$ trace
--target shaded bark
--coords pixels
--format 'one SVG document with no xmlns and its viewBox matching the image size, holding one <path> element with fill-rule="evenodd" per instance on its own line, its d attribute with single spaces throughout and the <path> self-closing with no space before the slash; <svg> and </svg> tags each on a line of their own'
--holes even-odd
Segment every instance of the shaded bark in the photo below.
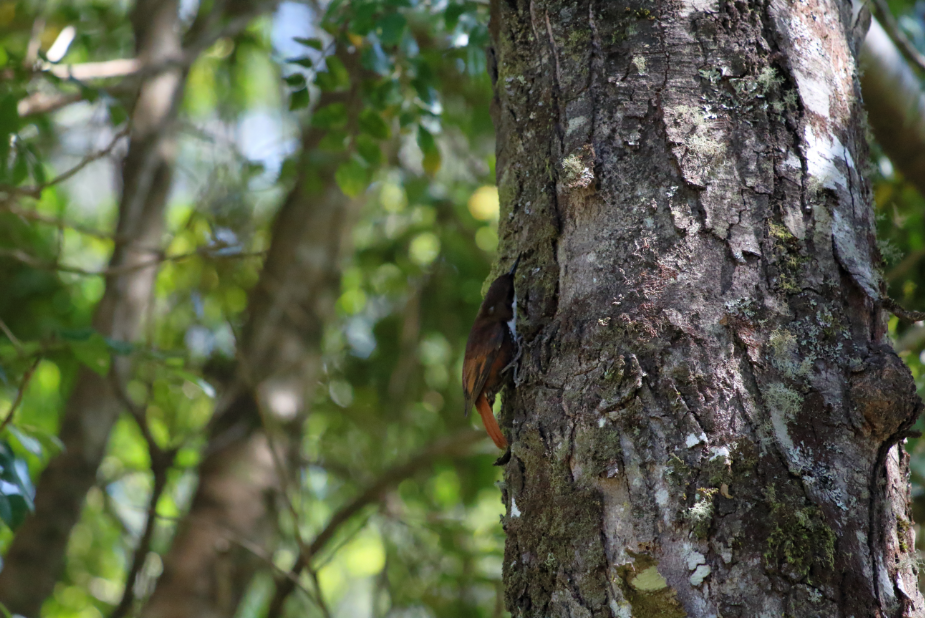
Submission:
<svg viewBox="0 0 925 618">
<path fill-rule="evenodd" d="M 141 615 L 147 618 L 203 618 L 233 615 L 255 572 L 264 564 L 246 546 L 269 547 L 275 531 L 281 492 L 287 491 L 287 474 L 300 446 L 300 428 L 321 372 L 321 338 L 339 292 L 342 261 L 350 246 L 349 237 L 361 201 L 345 198 L 333 178 L 341 157 L 318 157 L 317 146 L 325 131 L 307 127 L 303 134 L 299 179 L 275 219 L 269 255 L 249 302 L 249 319 L 243 331 L 234 378 L 226 385 L 225 404 L 219 406 L 211 428 L 205 458 L 199 469 L 199 484 L 189 513 L 183 518 L 169 553 L 164 556 L 164 572 Z M 323 94 L 318 107 L 339 102 L 347 105 L 352 127 L 360 110 L 359 58 L 343 51 L 339 55 L 353 78 L 350 92 Z"/>
<path fill-rule="evenodd" d="M 796 4 L 775 0 L 749 3 L 700 0 L 627 6 L 619 3 L 493 1 L 491 24 L 502 248 L 522 256 L 516 282 L 522 354 L 518 387 L 509 389 L 502 416 L 513 443 L 505 472 L 505 599 L 514 616 L 925 616 L 925 604 L 916 587 L 907 458 L 900 444 L 921 408 L 911 375 L 888 345 L 871 205 L 856 53 L 870 16 L 848 4 L 819 0 Z"/>
<path fill-rule="evenodd" d="M 65 408 L 60 435 L 64 451 L 50 462 L 39 480 L 34 511 L 16 535 L 4 560 L 4 567 L 0 575 L 0 601 L 13 613 L 36 617 L 44 600 L 52 591 L 63 564 L 70 532 L 79 518 L 85 494 L 95 481 L 97 468 L 103 456 L 111 428 L 123 407 L 111 389 L 107 378 L 83 368 Z M 122 192 L 116 236 L 118 240 L 110 261 L 110 267 L 129 267 L 151 261 L 153 248 L 159 248 L 163 229 L 163 211 L 171 183 L 172 168 L 175 157 L 175 137 L 174 124 L 185 81 L 185 71 L 178 67 L 155 75 L 141 84 L 131 118 L 132 128 L 129 148 L 122 170 Z M 94 315 L 93 328 L 103 335 L 123 342 L 137 339 L 156 273 L 156 265 L 108 277 L 104 293 Z M 139 0 L 133 15 L 137 56 L 151 63 L 174 57 L 181 52 L 176 0 Z M 112 370 L 118 374 L 128 371 L 128 358 L 114 357 Z"/>
</svg>

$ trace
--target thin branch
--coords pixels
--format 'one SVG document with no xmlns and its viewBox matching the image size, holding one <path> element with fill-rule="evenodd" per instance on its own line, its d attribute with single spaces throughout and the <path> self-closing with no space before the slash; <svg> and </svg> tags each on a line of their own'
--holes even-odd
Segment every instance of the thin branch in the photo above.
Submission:
<svg viewBox="0 0 925 618">
<path fill-rule="evenodd" d="M 138 74 L 145 70 L 166 70 L 175 67 L 183 61 L 179 58 L 154 65 L 146 65 L 136 58 L 126 58 L 70 65 L 63 65 L 47 63 L 43 66 L 43 70 L 61 79 L 70 79 L 78 81 L 84 81 L 98 79 L 105 79 L 130 76 Z"/>
<path fill-rule="evenodd" d="M 263 561 L 282 577 L 290 581 L 293 587 L 305 594 L 308 599 L 317 604 L 317 601 L 313 592 L 305 587 L 293 573 L 278 566 L 269 552 L 259 545 L 219 524 L 210 518 L 204 517 L 197 517 L 188 515 L 183 518 L 176 516 L 171 516 L 159 514 L 157 518 L 163 521 L 168 521 L 178 525 L 187 520 L 192 524 L 212 528 L 218 530 L 223 539 L 240 547 Z"/>
<path fill-rule="evenodd" d="M 52 112 L 72 104 L 83 100 L 85 96 L 85 92 L 60 93 L 50 94 L 42 92 L 35 92 L 17 102 L 17 112 L 22 119 L 34 115 Z"/>
<path fill-rule="evenodd" d="M 148 446 L 153 463 L 155 456 L 160 454 L 162 450 L 155 440 L 146 419 L 145 408 L 134 403 L 131 399 L 124 387 L 121 378 L 117 375 L 117 371 L 111 371 L 109 375 L 109 380 L 111 388 L 119 401 L 126 409 L 133 418 L 138 426 Z"/>
<path fill-rule="evenodd" d="M 144 531 L 135 550 L 131 566 L 125 577 L 123 593 L 119 603 L 110 616 L 110 618 L 123 618 L 128 615 L 135 600 L 135 586 L 139 575 L 149 552 L 157 522 L 156 509 L 159 500 L 166 488 L 167 482 L 167 473 L 172 463 L 173 457 L 155 460 L 152 452 L 152 471 L 154 478 L 154 482 L 147 511 L 147 518 Z"/>
<path fill-rule="evenodd" d="M 129 412 L 137 424 L 148 447 L 154 481 L 148 506 L 145 528 L 136 547 L 131 565 L 126 575 L 122 596 L 119 603 L 113 611 L 109 618 L 123 618 L 128 615 L 135 600 L 135 587 L 137 580 L 151 547 L 157 520 L 156 507 L 166 488 L 169 471 L 175 460 L 178 448 L 162 449 L 157 443 L 151 431 L 145 415 L 145 406 L 136 405 L 128 395 L 118 371 L 114 369 L 109 375 L 110 384 L 118 399 Z"/>
<path fill-rule="evenodd" d="M 925 71 L 925 57 L 909 40 L 900 28 L 898 23 L 892 14 L 885 0 L 871 0 L 875 15 L 908 62 L 914 65 L 920 70 Z"/>
<path fill-rule="evenodd" d="M 273 431 L 259 396 L 254 398 L 263 431 L 267 439 L 268 446 L 276 473 L 280 483 L 279 491 L 287 509 L 293 521 L 293 527 L 297 544 L 299 548 L 299 556 L 298 561 L 308 565 L 308 570 L 314 584 L 316 594 L 314 600 L 325 618 L 331 618 L 331 613 L 324 598 L 315 570 L 311 568 L 311 561 L 312 557 L 303 537 L 299 525 L 300 517 L 289 495 L 289 490 L 292 485 L 290 478 L 277 450 Z M 297 579 L 297 573 L 292 575 Z"/>
<path fill-rule="evenodd" d="M 887 297 L 883 297 L 880 302 L 885 309 L 897 317 L 901 319 L 913 322 L 916 322 L 925 320 L 925 312 L 910 310 L 905 309 L 892 299 Z"/>
<path fill-rule="evenodd" d="M 6 323 L 0 317 L 0 330 L 8 337 L 20 356 L 24 356 L 24 349 L 20 341 L 13 333 Z"/>
<path fill-rule="evenodd" d="M 84 235 L 106 240 L 116 240 L 115 235 L 92 228 L 57 217 L 52 217 L 34 210 L 25 209 L 16 205 L 11 201 L 6 202 L 0 202 L 0 209 L 23 219 L 49 225 L 61 230 L 70 229 Z"/>
<path fill-rule="evenodd" d="M 6 416 L 0 425 L 0 434 L 4 431 L 13 420 L 15 413 L 23 398 L 26 388 L 41 360 L 41 357 L 37 357 L 29 368 L 24 374 L 19 387 L 15 398 Z"/>
<path fill-rule="evenodd" d="M 239 252 L 230 254 L 223 254 L 217 253 L 218 250 L 227 248 L 204 247 L 204 248 L 185 253 L 165 256 L 160 256 L 153 259 L 140 262 L 119 265 L 99 270 L 91 270 L 69 265 L 45 262 L 18 249 L 0 249 L 0 257 L 7 257 L 23 263 L 36 269 L 61 272 L 84 276 L 97 276 L 106 277 L 122 275 L 149 268 L 165 262 L 177 262 L 196 257 L 214 260 L 221 260 L 265 257 L 266 251 Z"/>
<path fill-rule="evenodd" d="M 189 44 L 181 54 L 176 57 L 149 64 L 137 58 L 123 58 L 69 65 L 45 63 L 37 70 L 36 74 L 47 73 L 53 75 L 59 79 L 80 83 L 99 80 L 121 78 L 125 81 L 106 89 L 111 92 L 130 90 L 129 85 L 139 80 L 155 76 L 163 72 L 177 68 L 187 68 L 207 49 L 218 40 L 225 37 L 234 37 L 246 28 L 256 15 L 274 7 L 278 1 L 266 3 L 255 3 L 250 9 L 232 18 L 221 28 L 206 28 L 201 31 L 191 33 Z M 17 102 L 17 112 L 23 117 L 55 111 L 85 98 L 85 92 L 52 94 L 35 93 Z M 12 79 L 13 71 L 0 71 L 0 80 Z"/>
<path fill-rule="evenodd" d="M 122 138 L 128 136 L 131 127 L 127 126 L 116 134 L 107 146 L 100 150 L 95 152 L 89 153 L 75 166 L 52 179 L 44 183 L 29 187 L 18 187 L 6 185 L 0 185 L 0 192 L 13 196 L 26 196 L 38 199 L 44 189 L 67 180 L 81 171 L 90 164 L 110 154 Z"/>
<path fill-rule="evenodd" d="M 472 445 L 485 437 L 483 431 L 467 430 L 442 439 L 404 463 L 389 469 L 352 500 L 340 508 L 330 519 L 328 523 L 309 545 L 307 556 L 315 556 L 332 539 L 342 525 L 368 506 L 378 502 L 387 491 L 441 457 L 458 457 L 467 453 Z M 282 615 L 282 610 L 286 599 L 292 592 L 291 577 L 277 582 L 275 592 L 266 614 L 267 618 L 277 618 Z M 303 560 L 303 553 L 289 572 L 295 579 L 307 566 Z"/>
</svg>

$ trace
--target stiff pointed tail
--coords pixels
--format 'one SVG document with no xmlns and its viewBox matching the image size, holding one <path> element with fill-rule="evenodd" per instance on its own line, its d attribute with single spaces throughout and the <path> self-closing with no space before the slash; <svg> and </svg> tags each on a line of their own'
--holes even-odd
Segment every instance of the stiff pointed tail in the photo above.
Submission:
<svg viewBox="0 0 925 618">
<path fill-rule="evenodd" d="M 476 401 L 476 406 L 484 424 L 488 434 L 499 449 L 505 450 L 508 445 L 495 418 L 491 407 L 487 399 L 484 395 L 479 395 Z"/>
</svg>

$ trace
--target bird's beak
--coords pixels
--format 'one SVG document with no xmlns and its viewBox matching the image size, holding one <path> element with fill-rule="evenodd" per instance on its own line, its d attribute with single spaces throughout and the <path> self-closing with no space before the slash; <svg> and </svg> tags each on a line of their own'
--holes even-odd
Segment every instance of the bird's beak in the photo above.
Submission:
<svg viewBox="0 0 925 618">
<path fill-rule="evenodd" d="M 514 263 L 510 269 L 508 273 L 508 275 L 513 275 L 515 272 L 519 263 L 521 257 L 519 254 Z"/>
</svg>

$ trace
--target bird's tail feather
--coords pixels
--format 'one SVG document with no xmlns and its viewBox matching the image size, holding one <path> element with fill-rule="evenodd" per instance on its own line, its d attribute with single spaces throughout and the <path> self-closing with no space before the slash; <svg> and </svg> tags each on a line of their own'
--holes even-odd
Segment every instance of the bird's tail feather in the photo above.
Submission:
<svg viewBox="0 0 925 618">
<path fill-rule="evenodd" d="M 487 399 L 484 395 L 480 395 L 476 401 L 476 406 L 482 419 L 484 425 L 488 434 L 499 449 L 506 449 L 508 445 L 495 418 L 491 407 Z"/>
</svg>

